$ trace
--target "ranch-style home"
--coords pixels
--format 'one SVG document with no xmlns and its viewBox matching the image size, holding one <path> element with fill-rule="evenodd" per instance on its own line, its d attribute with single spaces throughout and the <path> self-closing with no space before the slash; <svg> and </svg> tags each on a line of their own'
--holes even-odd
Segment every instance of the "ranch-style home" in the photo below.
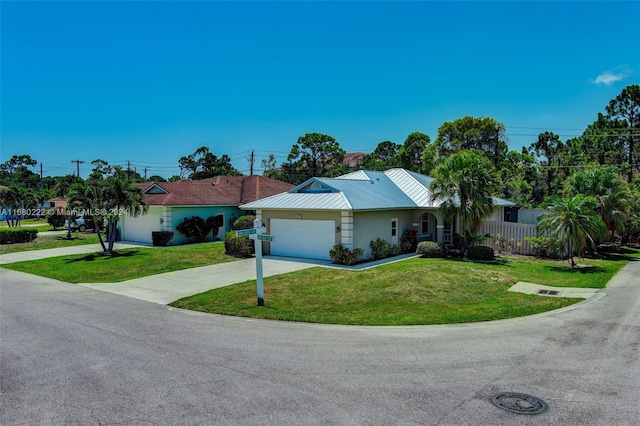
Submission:
<svg viewBox="0 0 640 426">
<path fill-rule="evenodd" d="M 143 189 L 143 195 L 149 206 L 148 214 L 136 217 L 122 216 L 119 221 L 120 239 L 125 241 L 152 244 L 152 231 L 173 231 L 174 235 L 171 244 L 176 245 L 191 242 L 175 228 L 186 218 L 198 216 L 204 219 L 219 215 L 223 215 L 223 225 L 215 236 L 210 235 L 208 240 L 222 239 L 225 232 L 231 230 L 231 222 L 246 213 L 238 207 L 243 204 L 289 190 L 294 185 L 261 176 L 252 176 L 221 176 L 200 180 L 182 180 L 174 182 L 148 182 L 135 184 Z"/>
<path fill-rule="evenodd" d="M 403 169 L 397 168 L 382 172 L 372 171 L 358 171 L 334 178 L 312 178 L 286 192 L 245 204 L 239 207 L 244 210 L 255 210 L 258 219 L 262 220 L 268 234 L 275 236 L 272 242 L 264 244 L 265 253 L 274 255 L 328 260 L 331 247 L 338 244 L 350 249 L 359 248 L 364 250 L 363 259 L 371 257 L 370 242 L 379 238 L 385 240 L 390 244 L 400 244 L 400 238 L 407 230 L 416 229 L 420 239 L 450 244 L 454 234 L 460 230 L 459 218 L 446 222 L 439 211 L 440 201 L 430 201 L 430 177 Z M 504 221 L 513 221 L 512 211 L 516 204 L 494 197 L 495 210 L 491 220 Z"/>
</svg>

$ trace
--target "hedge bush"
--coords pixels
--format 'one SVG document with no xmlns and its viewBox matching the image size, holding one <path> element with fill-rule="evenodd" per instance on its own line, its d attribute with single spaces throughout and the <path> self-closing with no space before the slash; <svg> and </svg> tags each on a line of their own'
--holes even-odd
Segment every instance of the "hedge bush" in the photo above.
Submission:
<svg viewBox="0 0 640 426">
<path fill-rule="evenodd" d="M 47 216 L 47 223 L 52 226 L 54 230 L 64 227 L 66 217 L 63 215 L 56 212 L 50 212 Z"/>
<path fill-rule="evenodd" d="M 436 242 L 429 241 L 425 241 L 417 244 L 417 248 L 416 252 L 423 257 L 428 258 L 437 258 L 444 257 L 445 253 L 442 246 Z"/>
<path fill-rule="evenodd" d="M 388 242 L 379 238 L 374 241 L 370 241 L 370 247 L 372 250 L 372 259 L 375 260 L 386 258 L 388 255 Z"/>
<path fill-rule="evenodd" d="M 534 256 L 541 258 L 558 259 L 563 251 L 563 246 L 561 241 L 556 238 L 552 237 L 525 237 L 525 241 L 529 242 Z"/>
<path fill-rule="evenodd" d="M 170 242 L 174 235 L 173 231 L 152 231 L 152 242 L 153 246 L 168 246 Z"/>
<path fill-rule="evenodd" d="M 467 258 L 473 260 L 494 260 L 495 256 L 493 248 L 485 246 L 470 246 L 467 251 Z"/>
<path fill-rule="evenodd" d="M 232 230 L 236 231 L 234 230 L 250 229 L 254 228 L 254 220 L 257 218 L 253 215 L 245 215 L 238 218 L 233 222 L 232 226 Z"/>
<path fill-rule="evenodd" d="M 2 228 L 0 231 L 0 244 L 10 244 L 31 242 L 37 238 L 38 231 L 37 229 L 15 228 Z"/>
<path fill-rule="evenodd" d="M 400 254 L 400 247 L 396 244 L 394 244 L 390 246 L 389 251 L 389 256 L 396 256 Z"/>
<path fill-rule="evenodd" d="M 357 248 L 352 251 L 340 245 L 334 245 L 330 251 L 330 256 L 334 263 L 346 265 L 353 265 L 357 263 L 364 253 L 363 249 Z"/>
<path fill-rule="evenodd" d="M 225 254 L 236 257 L 245 258 L 251 257 L 255 252 L 255 248 L 254 241 L 246 237 L 237 237 L 235 231 L 230 231 L 224 234 L 224 238 Z"/>
</svg>

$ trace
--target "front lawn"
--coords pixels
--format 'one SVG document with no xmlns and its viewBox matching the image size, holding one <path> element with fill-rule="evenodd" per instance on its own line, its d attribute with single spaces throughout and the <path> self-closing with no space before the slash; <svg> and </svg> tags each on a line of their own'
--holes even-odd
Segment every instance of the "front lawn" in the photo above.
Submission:
<svg viewBox="0 0 640 426">
<path fill-rule="evenodd" d="M 584 261 L 595 267 L 572 271 L 565 263 L 520 257 L 516 258 L 505 257 L 498 263 L 480 263 L 442 259 L 428 259 L 416 258 L 360 271 L 328 269 L 319 267 L 272 277 L 265 278 L 265 307 L 257 307 L 255 281 L 224 287 L 173 302 L 170 306 L 212 313 L 257 318 L 322 323 L 369 325 L 399 325 L 461 323 L 494 320 L 524 316 L 564 307 L 583 300 L 528 295 L 506 291 L 516 282 L 523 281 L 547 285 L 602 288 L 620 268 L 628 262 L 624 259 Z"/>
<path fill-rule="evenodd" d="M 20 262 L 2 265 L 5 268 L 47 277 L 71 283 L 101 283 L 118 282 L 146 276 L 179 270 L 233 261 L 238 259 L 224 254 L 224 243 L 216 242 L 169 247 L 121 249 L 115 256 L 107 256 L 97 253 L 63 256 L 33 261 Z"/>
<path fill-rule="evenodd" d="M 36 229 L 39 231 L 37 232 L 54 231 L 53 226 L 49 225 L 46 219 L 23 219 L 20 223 L 20 227 L 24 227 L 30 229 Z M 6 221 L 0 221 L 0 227 L 9 227 Z M 58 230 L 62 230 L 64 228 L 58 228 Z"/>
<path fill-rule="evenodd" d="M 94 233 L 78 233 L 72 233 L 72 239 L 70 240 L 66 239 L 66 234 L 54 235 L 38 236 L 34 241 L 26 243 L 10 244 L 6 244 L 0 245 L 0 255 L 5 254 L 27 251 L 67 247 L 72 246 L 92 244 L 99 244 L 98 236 Z"/>
</svg>

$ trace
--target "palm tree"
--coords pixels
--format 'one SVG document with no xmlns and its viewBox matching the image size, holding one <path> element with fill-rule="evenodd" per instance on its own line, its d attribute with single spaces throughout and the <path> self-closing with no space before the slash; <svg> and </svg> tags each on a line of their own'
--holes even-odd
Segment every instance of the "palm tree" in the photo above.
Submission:
<svg viewBox="0 0 640 426">
<path fill-rule="evenodd" d="M 565 195 L 576 195 L 580 194 L 594 197 L 596 201 L 596 211 L 598 212 L 609 232 L 610 239 L 613 239 L 616 233 L 622 235 L 625 230 L 625 223 L 628 217 L 632 201 L 632 194 L 628 184 L 618 174 L 615 168 L 603 168 L 589 169 L 577 172 L 570 177 L 565 187 Z"/>
<path fill-rule="evenodd" d="M 133 217 L 148 213 L 148 205 L 143 195 L 140 187 L 135 186 L 132 179 L 120 179 L 113 176 L 108 176 L 104 181 L 104 190 L 103 197 L 108 201 L 107 213 L 105 216 L 108 222 L 108 253 L 112 253 L 116 237 L 118 220 L 121 214 L 126 214 Z"/>
<path fill-rule="evenodd" d="M 539 233 L 547 233 L 556 236 L 567 245 L 570 263 L 572 268 L 576 266 L 573 256 L 574 251 L 581 254 L 587 246 L 595 247 L 597 239 L 607 231 L 603 221 L 595 210 L 597 204 L 595 198 L 591 196 L 578 195 L 571 198 L 565 198 L 557 200 L 547 208 L 549 212 L 540 216 L 537 227 Z"/>
<path fill-rule="evenodd" d="M 103 240 L 100 228 L 103 222 L 103 212 L 105 208 L 105 198 L 103 189 L 99 182 L 95 181 L 81 181 L 72 185 L 67 192 L 67 205 L 73 209 L 78 208 L 82 209 L 86 212 L 90 213 L 94 223 L 95 231 L 98 236 L 99 241 L 104 252 L 108 252 Z M 69 218 L 69 228 L 70 226 L 71 218 Z M 67 235 L 70 236 L 70 228 Z"/>
<path fill-rule="evenodd" d="M 431 196 L 431 201 L 440 200 L 441 204 L 440 210 L 444 217 L 450 221 L 458 211 L 464 236 L 469 236 L 477 233 L 482 221 L 492 213 L 494 208 L 494 202 L 492 194 L 497 185 L 496 173 L 490 161 L 484 156 L 475 152 L 464 150 L 439 160 L 437 166 L 432 172 L 433 180 L 430 186 Z M 469 242 L 467 238 L 463 238 L 464 249 Z"/>
</svg>

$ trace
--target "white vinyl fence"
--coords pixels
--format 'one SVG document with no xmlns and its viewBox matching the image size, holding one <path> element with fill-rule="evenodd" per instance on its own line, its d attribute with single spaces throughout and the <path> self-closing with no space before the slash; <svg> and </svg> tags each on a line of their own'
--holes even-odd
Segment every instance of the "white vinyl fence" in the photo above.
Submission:
<svg viewBox="0 0 640 426">
<path fill-rule="evenodd" d="M 495 238 L 496 234 L 504 235 L 506 247 L 505 251 L 513 253 L 524 254 L 532 254 L 531 245 L 524 239 L 527 237 L 537 237 L 536 225 L 497 221 L 485 221 L 481 226 L 479 232 L 483 234 L 490 233 L 494 238 L 488 239 L 484 244 L 493 248 L 497 254 L 498 250 Z M 521 243 L 520 247 L 517 246 Z"/>
</svg>

